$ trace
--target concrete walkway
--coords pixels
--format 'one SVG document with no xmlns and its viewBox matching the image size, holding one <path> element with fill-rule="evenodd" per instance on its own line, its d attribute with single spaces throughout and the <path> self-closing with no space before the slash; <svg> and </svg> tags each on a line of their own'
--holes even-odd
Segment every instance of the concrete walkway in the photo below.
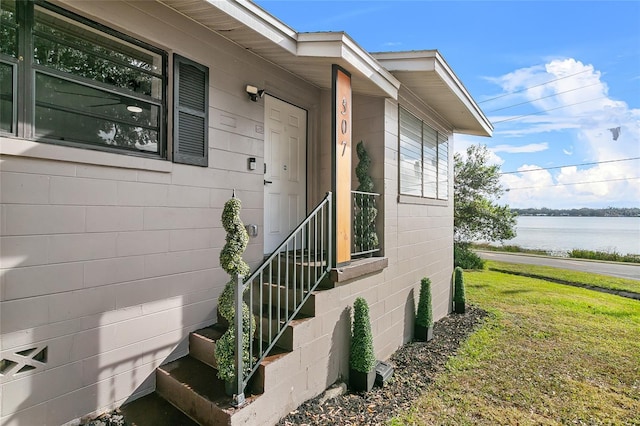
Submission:
<svg viewBox="0 0 640 426">
<path fill-rule="evenodd" d="M 636 280 L 640 280 L 640 265 L 628 263 L 611 262 L 607 262 L 578 259 L 561 258 L 514 253 L 515 254 L 475 250 L 482 259 L 514 263 L 540 265 L 600 274 Z"/>
</svg>

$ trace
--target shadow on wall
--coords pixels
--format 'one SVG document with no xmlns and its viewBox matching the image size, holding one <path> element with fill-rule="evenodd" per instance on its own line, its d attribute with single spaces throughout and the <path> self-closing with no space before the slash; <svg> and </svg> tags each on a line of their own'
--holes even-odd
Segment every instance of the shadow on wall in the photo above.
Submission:
<svg viewBox="0 0 640 426">
<path fill-rule="evenodd" d="M 184 329 L 184 298 L 180 296 L 171 299 L 175 311 L 170 318 L 161 318 L 162 312 L 152 313 L 162 300 L 134 305 L 119 306 L 116 295 L 113 310 L 97 313 L 86 311 L 92 307 L 103 306 L 103 302 L 97 299 L 106 296 L 99 288 L 89 288 L 1 301 L 7 316 L 1 327 L 3 350 L 0 354 L 0 373 L 2 415 L 0 423 L 5 426 L 59 424 L 96 415 L 151 392 L 155 387 L 155 367 L 184 355 L 188 344 L 188 330 Z M 41 324 L 27 328 L 20 328 L 21 312 L 33 312 L 30 308 L 19 309 L 25 303 L 35 304 L 47 314 Z M 23 262 L 4 269 L 7 286 L 18 281 L 19 275 L 30 263 L 27 257 Z M 150 338 L 146 325 L 153 322 L 165 324 L 166 333 Z M 44 279 L 54 282 L 62 278 L 53 273 Z M 215 306 L 207 316 L 215 317 Z M 47 265 L 36 268 L 52 268 Z M 117 294 L 117 289 L 108 289 Z"/>
<path fill-rule="evenodd" d="M 11 198 L 21 184 L 37 181 L 39 193 L 49 194 L 51 181 L 73 186 L 85 180 L 76 173 L 80 168 L 106 172 L 109 167 L 67 162 L 54 162 L 31 157 L 26 150 L 17 156 L 2 154 L 3 189 L 8 193 L 3 199 L 3 213 L 20 221 L 18 227 L 2 227 L 2 285 L 0 302 L 2 310 L 0 358 L 0 423 L 4 426 L 48 424 L 62 424 L 115 407 L 154 390 L 156 366 L 188 353 L 188 331 L 215 321 L 216 307 L 211 295 L 220 291 L 224 282 L 217 270 L 217 246 L 225 243 L 211 238 L 209 246 L 199 251 L 204 261 L 196 268 L 192 266 L 190 255 L 198 250 L 134 253 L 127 255 L 115 252 L 119 239 L 151 231 L 139 228 L 134 231 L 108 230 L 98 232 L 86 229 L 86 221 L 82 221 L 84 228 L 55 229 L 66 215 L 83 217 L 103 207 L 70 202 L 53 205 L 28 203 L 20 198 Z M 161 273 L 163 260 L 177 255 L 190 269 L 180 273 Z M 168 205 L 134 206 L 116 204 L 110 208 L 115 215 L 125 211 L 164 208 Z M 23 170 L 49 170 L 53 168 L 64 172 L 28 176 Z M 116 187 L 119 182 L 106 179 L 95 181 Z M 137 177 L 138 170 L 127 168 L 126 173 Z M 151 262 L 156 262 L 154 272 L 146 270 Z M 43 218 L 39 225 L 31 222 L 35 218 Z M 44 230 L 35 235 L 33 226 Z M 53 224 L 47 225 L 49 215 Z"/>
<path fill-rule="evenodd" d="M 346 380 L 349 369 L 349 350 L 351 338 L 351 308 L 347 305 L 340 314 L 335 324 L 331 337 L 331 342 L 329 354 L 328 376 L 324 387 L 327 388 L 338 380 Z"/>
<path fill-rule="evenodd" d="M 406 301 L 405 306 L 404 327 L 403 332 L 403 342 L 408 342 L 413 341 L 416 313 L 416 304 L 415 302 L 416 298 L 415 294 L 419 293 L 419 289 L 414 286 L 411 291 L 408 292 Z"/>
</svg>

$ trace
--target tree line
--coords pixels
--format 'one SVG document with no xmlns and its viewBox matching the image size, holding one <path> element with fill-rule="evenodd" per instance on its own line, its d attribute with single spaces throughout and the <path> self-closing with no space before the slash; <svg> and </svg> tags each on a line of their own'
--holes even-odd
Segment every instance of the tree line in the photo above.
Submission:
<svg viewBox="0 0 640 426">
<path fill-rule="evenodd" d="M 609 207 L 605 208 L 587 208 L 565 209 L 535 208 L 528 208 L 520 209 L 512 208 L 511 211 L 521 216 L 561 216 L 584 217 L 640 217 L 640 208 L 624 208 Z"/>
</svg>

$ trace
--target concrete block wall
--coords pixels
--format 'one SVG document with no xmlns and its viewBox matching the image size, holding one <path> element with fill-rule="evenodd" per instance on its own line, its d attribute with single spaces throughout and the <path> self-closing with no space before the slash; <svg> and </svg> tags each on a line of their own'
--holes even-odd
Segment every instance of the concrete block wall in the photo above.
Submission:
<svg viewBox="0 0 640 426">
<path fill-rule="evenodd" d="M 432 280 L 435 320 L 449 314 L 451 303 L 451 280 L 453 260 L 453 198 L 446 201 L 399 197 L 398 169 L 399 147 L 398 122 L 398 105 L 408 108 L 427 123 L 449 136 L 449 187 L 449 194 L 453 193 L 452 159 L 453 137 L 446 124 L 438 121 L 428 109 L 415 98 L 401 90 L 400 101 L 359 96 L 354 98 L 354 122 L 353 127 L 354 141 L 364 140 L 372 160 L 371 174 L 377 191 L 383 194 L 382 205 L 379 209 L 379 229 L 383 229 L 383 235 L 380 239 L 383 243 L 382 252 L 389 260 L 389 267 L 385 269 L 380 290 L 388 308 L 394 306 L 395 314 L 383 322 L 390 330 L 380 330 L 390 336 L 403 335 L 406 342 L 411 338 L 413 323 L 402 316 L 401 309 L 411 310 L 409 305 L 416 303 L 421 278 L 426 276 Z M 401 344 L 396 341 L 390 344 L 382 337 L 383 345 L 388 350 L 381 350 L 381 356 L 387 356 Z M 358 161 L 356 156 L 354 160 L 354 169 Z"/>
<path fill-rule="evenodd" d="M 154 390 L 154 368 L 187 353 L 187 336 L 190 331 L 215 322 L 217 298 L 228 278 L 219 266 L 218 256 L 226 235 L 219 222 L 223 206 L 234 188 L 243 203 L 242 220 L 262 226 L 263 104 L 249 101 L 243 88 L 247 83 L 269 88 L 270 92 L 308 109 L 310 123 L 318 120 L 314 109 L 320 95 L 317 89 L 157 3 L 114 1 L 70 1 L 57 4 L 114 28 L 156 45 L 172 55 L 173 51 L 210 67 L 209 167 L 179 165 L 172 162 L 48 144 L 0 136 L 0 357 L 3 373 L 0 377 L 0 425 L 58 425 L 115 407 Z M 263 257 L 262 237 L 251 239 L 245 257 L 254 267 Z M 247 169 L 247 157 L 257 157 L 257 171 Z M 313 133 L 309 135 L 310 145 L 317 139 Z"/>
</svg>

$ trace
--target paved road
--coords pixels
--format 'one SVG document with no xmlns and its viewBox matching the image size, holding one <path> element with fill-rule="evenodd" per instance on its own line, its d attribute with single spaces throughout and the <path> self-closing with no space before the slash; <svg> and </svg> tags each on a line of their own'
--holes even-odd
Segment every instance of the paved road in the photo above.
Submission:
<svg viewBox="0 0 640 426">
<path fill-rule="evenodd" d="M 487 251 L 477 251 L 481 258 L 491 260 L 515 263 L 541 265 L 601 274 L 606 275 L 631 279 L 640 280 L 640 265 L 582 260 L 525 255 L 521 254 L 509 254 Z"/>
</svg>

